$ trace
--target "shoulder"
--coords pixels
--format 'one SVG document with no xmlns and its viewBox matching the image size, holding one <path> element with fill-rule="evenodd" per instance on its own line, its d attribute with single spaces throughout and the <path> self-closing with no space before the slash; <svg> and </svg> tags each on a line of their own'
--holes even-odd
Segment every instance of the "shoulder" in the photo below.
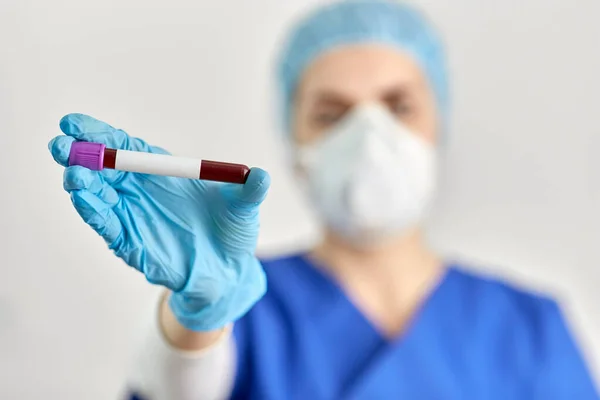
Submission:
<svg viewBox="0 0 600 400">
<path fill-rule="evenodd" d="M 453 266 L 454 285 L 455 295 L 460 297 L 464 306 L 483 310 L 492 307 L 498 311 L 509 312 L 511 316 L 524 319 L 533 327 L 543 320 L 559 318 L 560 314 L 559 305 L 553 297 L 544 292 L 536 291 L 503 278 L 480 272 L 476 272 L 471 268 L 463 266 Z"/>
<path fill-rule="evenodd" d="M 512 335 L 521 335 L 523 340 L 529 339 L 532 343 L 539 346 L 543 345 L 544 338 L 565 324 L 561 309 L 557 301 L 547 293 L 536 291 L 508 280 L 485 273 L 481 273 L 467 267 L 455 266 L 453 270 L 453 296 L 458 300 L 457 305 L 464 316 L 466 325 L 470 323 L 480 325 L 482 319 L 486 320 L 487 324 Z"/>
<path fill-rule="evenodd" d="M 504 279 L 481 273 L 471 272 L 468 268 L 456 267 L 454 271 L 454 288 L 460 315 L 462 326 L 458 332 L 470 338 L 469 342 L 481 355 L 500 362 L 531 383 L 535 398 L 543 398 L 554 399 L 558 392 L 566 398 L 597 399 L 591 377 L 583 356 L 569 328 L 567 320 L 558 302 L 550 295 L 527 288 Z"/>
</svg>

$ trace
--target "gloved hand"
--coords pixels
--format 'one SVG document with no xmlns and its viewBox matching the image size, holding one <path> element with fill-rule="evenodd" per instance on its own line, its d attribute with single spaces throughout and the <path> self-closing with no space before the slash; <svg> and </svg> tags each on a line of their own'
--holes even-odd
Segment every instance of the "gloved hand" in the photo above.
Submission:
<svg viewBox="0 0 600 400">
<path fill-rule="evenodd" d="M 245 184 L 239 185 L 132 173 L 110 170 L 95 172 L 79 166 L 68 167 L 68 159 L 71 143 L 78 141 L 98 142 L 112 148 L 167 154 L 164 150 L 151 146 L 144 142 L 91 117 L 80 114 L 69 114 L 60 121 L 60 128 L 67 136 L 59 136 L 50 141 L 49 148 L 55 160 L 66 168 L 64 174 L 64 189 L 69 192 L 73 204 L 83 220 L 105 239 L 110 249 L 132 267 L 143 273 L 149 282 L 165 286 L 173 292 L 169 304 L 178 321 L 189 330 L 204 331 L 218 329 L 242 316 L 266 291 L 266 279 L 261 266 L 254 254 L 259 227 L 258 208 L 266 196 L 270 182 L 269 174 L 260 169 L 253 167 Z"/>
</svg>

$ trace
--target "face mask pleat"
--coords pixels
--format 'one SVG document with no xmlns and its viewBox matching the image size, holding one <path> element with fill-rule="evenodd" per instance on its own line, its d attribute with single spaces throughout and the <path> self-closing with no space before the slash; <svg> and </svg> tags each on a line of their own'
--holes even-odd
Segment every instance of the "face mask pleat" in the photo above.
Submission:
<svg viewBox="0 0 600 400">
<path fill-rule="evenodd" d="M 299 161 L 306 173 L 304 185 L 324 224 L 341 236 L 362 246 L 368 245 L 394 235 L 399 235 L 419 224 L 425 215 L 433 196 L 435 183 L 435 152 L 431 145 L 425 142 L 418 133 L 413 132 L 401 123 L 384 107 L 377 104 L 365 104 L 357 107 L 337 125 L 315 142 L 299 149 Z"/>
</svg>

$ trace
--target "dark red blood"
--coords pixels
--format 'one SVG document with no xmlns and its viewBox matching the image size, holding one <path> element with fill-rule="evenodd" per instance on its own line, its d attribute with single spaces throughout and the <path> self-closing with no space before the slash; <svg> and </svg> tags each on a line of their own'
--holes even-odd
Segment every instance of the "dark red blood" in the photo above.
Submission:
<svg viewBox="0 0 600 400">
<path fill-rule="evenodd" d="M 105 148 L 104 152 L 103 167 L 104 168 L 114 169 L 115 168 L 116 160 L 117 150 L 108 148 Z"/>
<path fill-rule="evenodd" d="M 235 183 L 242 184 L 246 182 L 250 169 L 247 165 L 211 161 L 203 160 L 201 163 L 200 174 L 199 178 L 203 180 L 207 180 L 231 183 Z"/>
</svg>

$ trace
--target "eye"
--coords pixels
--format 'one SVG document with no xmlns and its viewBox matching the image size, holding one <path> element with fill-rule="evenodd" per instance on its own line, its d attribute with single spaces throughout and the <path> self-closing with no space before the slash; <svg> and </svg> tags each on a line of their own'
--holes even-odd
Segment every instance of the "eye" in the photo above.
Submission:
<svg viewBox="0 0 600 400">
<path fill-rule="evenodd" d="M 409 116 L 413 114 L 415 110 L 413 105 L 411 102 L 404 100 L 397 100 L 395 101 L 388 102 L 388 110 L 395 115 L 400 118 Z"/>
<path fill-rule="evenodd" d="M 330 111 L 324 111 L 316 112 L 312 118 L 315 125 L 320 128 L 325 128 L 330 127 L 334 125 L 341 120 L 345 113 L 345 110 L 334 110 Z"/>
<path fill-rule="evenodd" d="M 399 119 L 406 119 L 412 117 L 417 112 L 415 98 L 414 94 L 407 88 L 398 87 L 385 93 L 381 99 L 391 113 Z"/>
</svg>

